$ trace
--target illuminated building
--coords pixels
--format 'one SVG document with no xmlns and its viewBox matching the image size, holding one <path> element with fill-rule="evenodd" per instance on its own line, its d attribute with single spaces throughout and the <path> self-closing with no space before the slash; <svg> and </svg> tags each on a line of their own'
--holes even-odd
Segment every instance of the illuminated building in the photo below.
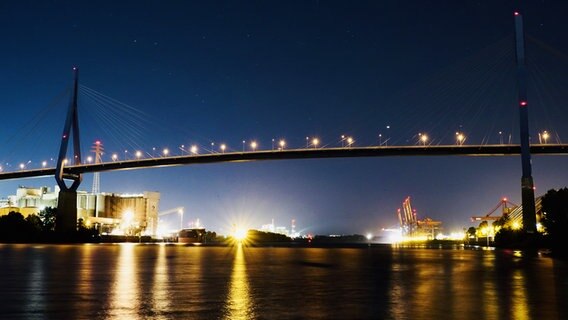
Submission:
<svg viewBox="0 0 568 320">
<path fill-rule="evenodd" d="M 99 193 L 95 194 L 82 191 L 77 191 L 77 218 L 83 220 L 86 225 L 96 225 L 101 232 L 137 235 L 141 234 L 156 235 L 158 219 L 158 211 L 160 196 L 160 192 L 146 192 L 138 194 Z M 16 195 L 11 195 L 4 199 L 0 200 L 0 215 L 5 215 L 12 211 L 19 212 L 25 217 L 31 214 L 37 214 L 46 207 L 57 208 L 59 190 L 57 186 L 53 192 L 48 187 L 34 188 L 20 186 L 17 190 Z"/>
</svg>

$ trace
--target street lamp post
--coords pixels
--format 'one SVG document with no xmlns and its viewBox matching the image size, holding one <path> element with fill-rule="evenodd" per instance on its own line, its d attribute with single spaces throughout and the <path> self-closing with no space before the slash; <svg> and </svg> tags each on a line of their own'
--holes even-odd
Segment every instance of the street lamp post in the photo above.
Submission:
<svg viewBox="0 0 568 320">
<path fill-rule="evenodd" d="M 465 136 L 464 134 L 460 132 L 456 132 L 456 143 L 461 146 L 465 141 Z"/>
<path fill-rule="evenodd" d="M 543 131 L 542 135 L 539 132 L 539 137 L 542 136 L 542 142 L 541 143 L 547 144 L 547 141 L 550 136 L 548 132 L 546 131 L 547 130 Z"/>
<path fill-rule="evenodd" d="M 314 147 L 314 149 L 317 148 L 317 147 L 320 142 L 318 138 L 314 138 L 312 141 L 312 143 Z"/>
</svg>

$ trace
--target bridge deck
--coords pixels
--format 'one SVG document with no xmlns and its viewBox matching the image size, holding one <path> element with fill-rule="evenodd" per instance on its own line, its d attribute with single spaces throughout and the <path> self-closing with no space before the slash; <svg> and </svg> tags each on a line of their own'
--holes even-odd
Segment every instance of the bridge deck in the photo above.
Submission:
<svg viewBox="0 0 568 320">
<path fill-rule="evenodd" d="M 405 156 L 519 156 L 521 151 L 519 145 L 442 145 L 438 146 L 384 146 L 337 148 L 317 148 L 303 149 L 269 150 L 217 153 L 136 159 L 130 160 L 106 162 L 95 164 L 86 164 L 64 167 L 65 174 L 75 174 L 108 171 L 136 169 L 142 168 L 187 165 L 228 162 L 235 162 L 269 160 L 309 159 L 316 158 L 380 157 Z M 0 180 L 35 177 L 50 176 L 55 176 L 55 168 L 42 168 L 0 173 Z M 531 145 L 531 155 L 568 155 L 568 144 L 543 144 L 539 145 Z"/>
</svg>

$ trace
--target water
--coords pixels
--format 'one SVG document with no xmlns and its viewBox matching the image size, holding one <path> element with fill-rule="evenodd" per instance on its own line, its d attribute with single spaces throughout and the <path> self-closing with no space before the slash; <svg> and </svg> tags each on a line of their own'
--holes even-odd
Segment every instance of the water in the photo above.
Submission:
<svg viewBox="0 0 568 320">
<path fill-rule="evenodd" d="M 568 266 L 566 262 L 539 255 L 524 256 L 518 252 L 452 249 L 416 249 L 383 247 L 343 248 L 296 248 L 200 247 L 173 245 L 117 244 L 91 245 L 0 245 L 0 319 L 477 319 L 568 319 Z"/>
</svg>

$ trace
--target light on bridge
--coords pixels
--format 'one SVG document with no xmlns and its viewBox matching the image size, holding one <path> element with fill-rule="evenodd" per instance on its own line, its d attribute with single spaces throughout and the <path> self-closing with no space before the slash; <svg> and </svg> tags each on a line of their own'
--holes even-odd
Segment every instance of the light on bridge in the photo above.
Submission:
<svg viewBox="0 0 568 320">
<path fill-rule="evenodd" d="M 464 134 L 460 132 L 456 132 L 456 141 L 458 145 L 463 145 L 463 142 L 464 144 L 466 138 Z"/>
<path fill-rule="evenodd" d="M 90 156 L 87 157 L 87 162 L 90 163 L 92 162 L 93 158 Z"/>
<path fill-rule="evenodd" d="M 285 140 L 281 139 L 279 142 L 280 149 L 283 150 L 285 148 L 286 144 Z"/>
<path fill-rule="evenodd" d="M 164 148 L 162 154 L 163 152 L 163 156 L 165 156 L 165 157 L 169 155 L 169 149 L 168 148 Z"/>
<path fill-rule="evenodd" d="M 320 142 L 318 138 L 314 138 L 312 141 L 312 143 L 315 149 L 316 147 L 317 149 L 317 145 L 318 146 Z"/>
<path fill-rule="evenodd" d="M 546 130 L 541 133 L 539 133 L 539 143 L 543 144 L 547 144 L 547 140 L 549 139 L 550 135 Z"/>
<path fill-rule="evenodd" d="M 43 161 L 42 164 L 42 168 L 45 168 L 47 165 L 47 161 Z"/>
<path fill-rule="evenodd" d="M 111 157 L 113 161 L 117 161 L 118 157 L 118 156 L 115 152 Z"/>
<path fill-rule="evenodd" d="M 258 146 L 257 142 L 256 141 L 252 141 L 250 144 L 251 149 L 254 151 L 255 151 Z"/>
<path fill-rule="evenodd" d="M 429 137 L 426 134 L 418 133 L 420 142 L 425 146 L 428 141 Z"/>
<path fill-rule="evenodd" d="M 221 144 L 220 147 L 221 152 L 224 153 L 226 149 L 226 145 L 225 144 Z"/>
<path fill-rule="evenodd" d="M 198 149 L 196 145 L 192 145 L 190 149 L 190 150 L 192 154 L 196 154 L 198 153 Z"/>
<path fill-rule="evenodd" d="M 20 163 L 19 167 L 20 167 L 21 170 L 24 170 L 25 168 L 25 164 L 24 163 Z"/>
<path fill-rule="evenodd" d="M 348 137 L 347 140 L 347 146 L 350 147 L 351 147 L 354 142 L 354 139 L 352 137 Z"/>
<path fill-rule="evenodd" d="M 142 152 L 140 151 L 136 151 L 135 155 L 137 159 L 140 159 L 142 155 Z"/>
</svg>

